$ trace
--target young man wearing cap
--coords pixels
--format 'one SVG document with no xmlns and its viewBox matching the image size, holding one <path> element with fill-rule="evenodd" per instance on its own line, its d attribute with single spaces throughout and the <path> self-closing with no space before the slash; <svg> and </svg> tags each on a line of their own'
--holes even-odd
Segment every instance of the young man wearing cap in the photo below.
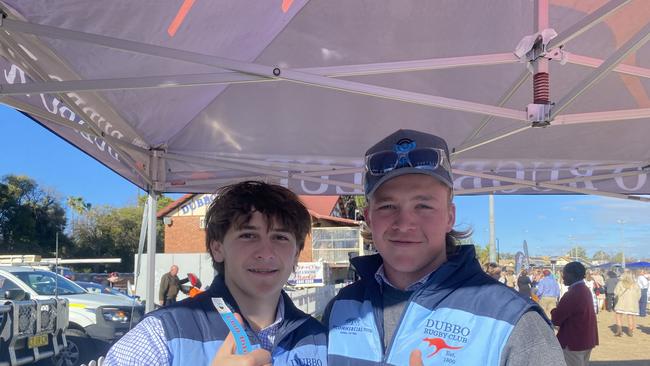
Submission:
<svg viewBox="0 0 650 366">
<path fill-rule="evenodd" d="M 457 240 L 470 234 L 453 230 L 455 215 L 450 161 L 446 142 L 437 136 L 410 130 L 398 130 L 366 151 L 365 192 L 368 204 L 365 215 L 373 243 L 379 254 L 354 258 L 352 263 L 362 279 L 341 290 L 326 308 L 323 319 L 329 330 L 328 363 L 334 365 L 440 365 L 444 364 L 469 365 L 564 365 L 564 357 L 551 327 L 541 314 L 542 310 L 531 301 L 523 298 L 485 273 L 476 259 L 473 246 L 457 246 Z"/>
</svg>

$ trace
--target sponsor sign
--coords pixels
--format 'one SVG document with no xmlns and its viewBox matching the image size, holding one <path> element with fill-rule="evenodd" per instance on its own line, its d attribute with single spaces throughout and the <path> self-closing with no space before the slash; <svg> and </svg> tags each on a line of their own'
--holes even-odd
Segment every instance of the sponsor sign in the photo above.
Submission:
<svg viewBox="0 0 650 366">
<path fill-rule="evenodd" d="M 299 262 L 296 267 L 296 270 L 291 275 L 288 280 L 289 285 L 301 287 L 317 287 L 324 286 L 325 276 L 324 263 L 320 262 Z"/>
</svg>

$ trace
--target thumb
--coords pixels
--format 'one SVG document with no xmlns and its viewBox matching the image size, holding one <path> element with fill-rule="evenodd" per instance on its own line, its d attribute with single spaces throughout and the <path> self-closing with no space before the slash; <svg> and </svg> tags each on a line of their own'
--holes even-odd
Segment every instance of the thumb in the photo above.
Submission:
<svg viewBox="0 0 650 366">
<path fill-rule="evenodd" d="M 410 353 L 409 362 L 409 366 L 423 366 L 422 357 L 421 351 L 419 349 L 415 349 Z"/>
<path fill-rule="evenodd" d="M 253 364 L 256 365 L 272 365 L 272 360 L 270 352 L 264 349 L 260 348 L 249 353 L 248 356 L 252 358 L 254 360 Z"/>
<path fill-rule="evenodd" d="M 219 359 L 235 354 L 236 350 L 234 338 L 232 334 L 233 333 L 229 333 L 225 339 L 222 345 L 219 349 L 215 358 Z"/>
<path fill-rule="evenodd" d="M 236 313 L 233 313 L 234 316 L 239 323 L 243 326 L 243 320 L 242 316 L 238 313 L 234 312 Z"/>
</svg>

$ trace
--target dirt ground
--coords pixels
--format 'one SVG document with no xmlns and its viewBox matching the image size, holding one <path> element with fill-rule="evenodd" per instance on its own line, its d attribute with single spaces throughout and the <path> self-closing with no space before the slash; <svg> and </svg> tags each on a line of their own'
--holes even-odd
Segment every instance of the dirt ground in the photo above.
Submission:
<svg viewBox="0 0 650 366">
<path fill-rule="evenodd" d="M 599 345 L 592 351 L 591 358 L 591 365 L 604 366 L 650 366 L 650 316 L 636 318 L 636 327 L 631 338 L 626 333 L 628 328 L 625 318 L 623 318 L 623 328 L 624 334 L 620 337 L 614 337 L 615 325 L 615 317 L 613 312 L 601 311 L 598 315 Z"/>
</svg>

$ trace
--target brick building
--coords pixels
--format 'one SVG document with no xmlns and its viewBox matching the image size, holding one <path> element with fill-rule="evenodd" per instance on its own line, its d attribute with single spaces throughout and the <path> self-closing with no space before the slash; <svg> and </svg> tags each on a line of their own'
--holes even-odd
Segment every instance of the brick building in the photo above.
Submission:
<svg viewBox="0 0 650 366">
<path fill-rule="evenodd" d="M 345 277 L 349 264 L 348 258 L 352 255 L 363 254 L 363 242 L 360 231 L 360 222 L 354 220 L 333 216 L 339 213 L 340 196 L 300 196 L 312 217 L 312 234 L 306 240 L 305 247 L 299 256 L 299 262 L 310 262 L 321 261 L 327 263 L 335 279 Z M 160 210 L 156 216 L 164 222 L 164 253 L 206 253 L 204 219 L 207 209 L 214 198 L 214 194 L 187 194 Z"/>
</svg>

